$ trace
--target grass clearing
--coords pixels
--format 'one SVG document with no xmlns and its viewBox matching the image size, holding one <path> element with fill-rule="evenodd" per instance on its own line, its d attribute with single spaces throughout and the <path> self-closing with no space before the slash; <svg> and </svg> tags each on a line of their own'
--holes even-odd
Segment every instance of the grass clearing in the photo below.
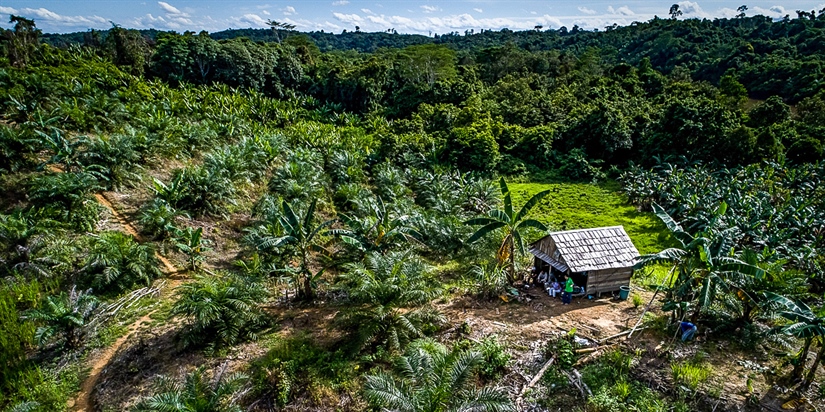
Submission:
<svg viewBox="0 0 825 412">
<path fill-rule="evenodd" d="M 509 187 L 513 197 L 514 207 L 519 208 L 534 194 L 547 189 L 553 191 L 535 207 L 530 215 L 534 218 L 546 224 L 551 230 L 556 231 L 622 225 L 641 254 L 657 252 L 671 245 L 672 241 L 666 227 L 653 213 L 637 211 L 620 192 L 619 182 L 609 181 L 597 185 L 585 183 L 510 183 Z"/>
</svg>

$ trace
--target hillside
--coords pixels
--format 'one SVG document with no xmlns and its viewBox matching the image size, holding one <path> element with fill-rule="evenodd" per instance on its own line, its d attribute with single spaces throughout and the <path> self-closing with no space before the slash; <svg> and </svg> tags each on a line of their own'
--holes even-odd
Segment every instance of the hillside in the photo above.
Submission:
<svg viewBox="0 0 825 412">
<path fill-rule="evenodd" d="M 809 16 L 777 23 L 758 18 L 712 21 L 656 20 L 603 32 L 493 32 L 436 38 L 360 33 L 318 36 L 318 46 L 293 33 L 282 43 L 236 38 L 217 40 L 205 34 L 143 33 L 117 27 L 81 47 L 57 48 L 43 43 L 34 21 L 20 19 L 0 40 L 0 292 L 0 411 L 264 411 L 279 410 L 682 411 L 819 410 L 825 407 L 822 366 L 825 351 L 825 255 L 824 93 L 813 83 L 749 103 L 749 91 L 796 75 L 749 63 L 719 74 L 702 65 L 734 41 L 777 40 L 785 29 L 800 52 L 787 64 L 807 65 L 823 52 L 802 47 L 801 38 L 818 33 L 821 19 Z M 608 268 L 575 269 L 548 248 L 546 269 L 574 291 L 554 299 L 531 271 L 536 261 L 525 246 L 553 231 L 622 225 L 639 253 L 632 273 L 608 242 L 576 245 Z M 685 45 L 693 57 L 665 57 L 644 50 L 666 40 Z M 389 46 L 361 53 L 329 49 L 361 36 Z M 622 284 L 598 293 L 589 287 L 600 277 Z M 728 40 L 695 47 L 706 32 Z M 747 85 L 749 69 L 768 80 Z"/>
</svg>

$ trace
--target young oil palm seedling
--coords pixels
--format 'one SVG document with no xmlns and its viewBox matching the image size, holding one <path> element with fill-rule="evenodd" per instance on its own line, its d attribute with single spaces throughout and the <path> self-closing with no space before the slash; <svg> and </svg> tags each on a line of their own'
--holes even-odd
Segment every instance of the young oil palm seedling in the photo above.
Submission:
<svg viewBox="0 0 825 412">
<path fill-rule="evenodd" d="M 90 278 L 91 285 L 100 290 L 121 291 L 129 288 L 136 284 L 149 285 L 161 272 L 152 247 L 138 243 L 131 235 L 116 231 L 93 235 L 89 252 L 86 258 L 84 270 Z"/>
<path fill-rule="evenodd" d="M 410 345 L 405 354 L 396 360 L 393 374 L 382 372 L 367 376 L 364 388 L 366 398 L 373 407 L 401 412 L 436 412 L 459 411 L 496 412 L 515 411 L 515 407 L 504 390 L 487 386 L 479 388 L 476 385 L 476 373 L 483 361 L 483 355 L 474 351 L 456 351 L 450 352 L 441 344 L 431 340 L 419 340 Z"/>
<path fill-rule="evenodd" d="M 27 319 L 33 320 L 43 325 L 37 328 L 35 335 L 38 344 L 43 345 L 53 341 L 55 337 L 62 338 L 69 349 L 77 349 L 81 344 L 85 335 L 83 328 L 91 318 L 94 311 L 97 307 L 98 301 L 91 293 L 91 289 L 84 291 L 78 291 L 74 285 L 69 294 L 62 292 L 58 295 L 46 297 L 40 307 L 26 311 L 23 316 Z"/>
<path fill-rule="evenodd" d="M 464 224 L 473 225 L 483 225 L 465 242 L 469 244 L 497 230 L 504 229 L 504 238 L 497 252 L 497 259 L 500 265 L 507 268 L 508 274 L 508 280 L 511 284 L 516 280 L 515 273 L 515 253 L 524 254 L 524 246 L 523 237 L 527 228 L 533 228 L 547 233 L 547 226 L 534 219 L 527 218 L 527 214 L 545 197 L 552 191 L 546 190 L 533 195 L 516 214 L 514 210 L 510 191 L 503 177 L 499 181 L 504 210 L 492 209 L 487 213 L 488 217 L 482 217 L 469 220 Z"/>
<path fill-rule="evenodd" d="M 246 375 L 239 373 L 226 373 L 226 364 L 218 370 L 213 378 L 209 379 L 203 366 L 186 375 L 182 381 L 163 376 L 158 376 L 154 384 L 154 394 L 140 400 L 133 410 L 139 412 L 241 412 L 240 400 L 244 394 L 244 386 L 249 379 Z"/>
<path fill-rule="evenodd" d="M 258 279 L 229 274 L 220 276 L 200 277 L 195 281 L 180 286 L 177 290 L 178 299 L 172 309 L 172 314 L 183 316 L 190 323 L 184 336 L 186 344 L 206 344 L 209 349 L 216 349 L 231 345 L 246 339 L 256 339 L 255 332 L 265 324 L 264 315 L 257 305 L 264 301 L 268 295 L 267 289 Z"/>
</svg>

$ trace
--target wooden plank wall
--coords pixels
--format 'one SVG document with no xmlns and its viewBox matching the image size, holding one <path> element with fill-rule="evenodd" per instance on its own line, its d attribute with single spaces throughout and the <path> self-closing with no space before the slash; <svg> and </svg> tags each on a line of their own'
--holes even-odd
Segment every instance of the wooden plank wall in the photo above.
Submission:
<svg viewBox="0 0 825 412">
<path fill-rule="evenodd" d="M 631 267 L 623 268 L 607 269 L 589 272 L 588 277 L 588 283 L 586 287 L 587 294 L 596 294 L 606 292 L 611 292 L 618 291 L 621 286 L 629 286 L 631 277 L 633 272 Z"/>
</svg>

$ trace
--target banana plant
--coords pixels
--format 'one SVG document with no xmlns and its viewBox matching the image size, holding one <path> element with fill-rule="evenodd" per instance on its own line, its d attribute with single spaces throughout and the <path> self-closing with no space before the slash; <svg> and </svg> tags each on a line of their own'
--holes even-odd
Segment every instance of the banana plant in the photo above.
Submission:
<svg viewBox="0 0 825 412">
<path fill-rule="evenodd" d="M 202 237 L 203 229 L 199 228 L 195 229 L 188 226 L 185 230 L 176 230 L 175 245 L 178 250 L 187 255 L 188 261 L 189 269 L 193 271 L 198 271 L 202 263 L 205 259 L 205 253 L 212 250 L 207 246 L 211 244 L 211 241 Z"/>
<path fill-rule="evenodd" d="M 718 229 L 720 218 L 726 212 L 727 206 L 723 201 L 716 209 L 708 226 L 708 230 L 692 235 L 687 232 L 660 206 L 656 202 L 652 205 L 654 212 L 668 228 L 679 246 L 663 250 L 657 253 L 640 256 L 634 268 L 639 269 L 652 264 L 669 264 L 674 268 L 663 311 L 677 310 L 679 318 L 685 317 L 685 302 L 693 307 L 691 318 L 695 320 L 702 311 L 710 307 L 715 301 L 720 293 L 737 289 L 731 280 L 743 276 L 751 276 L 761 280 L 765 275 L 765 271 L 736 257 L 733 252 L 735 228 Z"/>
<path fill-rule="evenodd" d="M 315 295 L 315 284 L 317 284 L 317 275 L 312 272 L 310 268 L 312 261 L 311 252 L 330 254 L 318 241 L 320 237 L 328 227 L 335 223 L 335 219 L 325 221 L 319 224 L 315 223 L 316 200 L 313 200 L 303 216 L 298 215 L 287 202 L 283 201 L 279 212 L 274 218 L 276 225 L 269 226 L 254 234 L 252 242 L 258 251 L 266 251 L 279 250 L 290 254 L 298 260 L 298 266 L 294 276 L 297 280 L 299 297 L 306 299 L 312 299 Z"/>
<path fill-rule="evenodd" d="M 528 228 L 534 228 L 544 232 L 548 231 L 547 227 L 538 220 L 527 218 L 527 214 L 545 197 L 551 193 L 550 189 L 534 194 L 516 214 L 514 211 L 511 194 L 503 177 L 499 181 L 504 210 L 496 209 L 490 210 L 485 217 L 470 219 L 464 223 L 468 225 L 483 225 L 465 243 L 470 244 L 496 230 L 503 229 L 504 233 L 504 238 L 497 252 L 497 257 L 499 265 L 508 269 L 508 280 L 511 284 L 516 281 L 515 270 L 515 255 L 516 251 L 523 255 L 524 251 L 523 232 Z"/>
<path fill-rule="evenodd" d="M 810 348 L 815 340 L 820 340 L 820 349 L 814 362 L 802 384 L 803 389 L 809 386 L 814 379 L 816 370 L 825 352 L 825 317 L 815 313 L 805 302 L 791 300 L 784 296 L 772 293 L 767 293 L 770 301 L 777 303 L 783 308 L 777 313 L 791 323 L 780 327 L 774 330 L 804 340 L 803 348 L 796 360 L 795 366 L 791 374 L 791 381 L 798 381 L 804 371 Z"/>
</svg>

